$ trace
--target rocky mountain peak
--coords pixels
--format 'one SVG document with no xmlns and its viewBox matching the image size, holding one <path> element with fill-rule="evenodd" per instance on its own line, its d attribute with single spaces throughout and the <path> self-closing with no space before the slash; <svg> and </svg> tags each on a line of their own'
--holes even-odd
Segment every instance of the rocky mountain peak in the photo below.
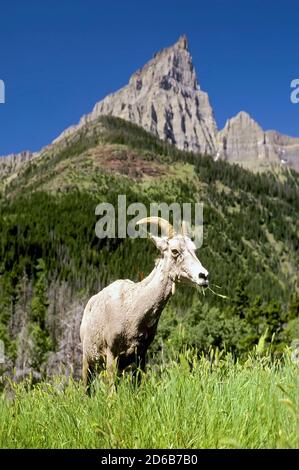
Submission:
<svg viewBox="0 0 299 470">
<path fill-rule="evenodd" d="M 164 49 L 156 53 L 153 58 L 142 68 L 133 74 L 129 82 L 129 84 L 136 86 L 139 91 L 142 87 L 142 78 L 149 79 L 153 82 L 160 82 L 160 87 L 168 91 L 172 89 L 177 89 L 179 85 L 193 90 L 198 88 L 197 79 L 189 50 L 186 36 L 181 36 L 177 42 L 172 46 Z"/>
<path fill-rule="evenodd" d="M 256 124 L 256 123 L 253 119 L 248 112 L 241 110 L 236 116 L 231 119 L 233 121 L 238 121 L 242 123 L 244 125 L 252 124 Z"/>
<path fill-rule="evenodd" d="M 287 137 L 274 131 L 264 131 L 260 125 L 246 112 L 241 111 L 234 117 L 228 120 L 224 128 L 217 134 L 217 154 L 218 158 L 223 158 L 233 163 L 237 163 L 251 170 L 255 171 L 286 164 L 293 167 L 298 170 L 299 168 L 299 139 Z"/>
<path fill-rule="evenodd" d="M 262 128 L 259 125 L 248 113 L 244 111 L 240 111 L 237 115 L 227 120 L 226 124 L 224 128 L 220 133 L 231 131 L 229 132 L 238 132 L 236 133 L 245 132 L 250 132 L 254 131 L 259 132 L 263 132 Z"/>
<path fill-rule="evenodd" d="M 200 90 L 192 60 L 188 47 L 188 42 L 186 36 L 181 36 L 175 44 L 155 54 L 153 58 L 143 67 L 133 74 L 129 81 L 128 85 L 117 92 L 109 95 L 103 100 L 96 104 L 92 112 L 80 120 L 79 124 L 68 129 L 58 137 L 57 141 L 70 134 L 87 123 L 94 120 L 101 115 L 110 115 L 120 117 L 137 124 L 161 138 L 169 141 L 181 149 L 186 149 L 205 154 L 216 154 L 216 135 L 217 131 L 216 124 L 207 94 Z"/>
<path fill-rule="evenodd" d="M 188 40 L 186 35 L 181 35 L 178 40 L 175 46 L 179 47 L 177 48 L 181 48 L 187 50 L 188 50 Z"/>
</svg>

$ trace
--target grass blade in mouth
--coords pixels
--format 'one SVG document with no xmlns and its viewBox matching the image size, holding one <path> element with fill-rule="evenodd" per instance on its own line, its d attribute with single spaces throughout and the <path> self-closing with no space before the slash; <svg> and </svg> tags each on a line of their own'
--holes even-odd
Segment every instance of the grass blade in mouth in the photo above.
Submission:
<svg viewBox="0 0 299 470">
<path fill-rule="evenodd" d="M 222 294 L 216 293 L 213 289 L 212 290 L 210 286 L 207 286 L 210 291 L 215 295 L 222 298 L 227 299 L 229 299 L 229 297 Z M 219 288 L 221 287 L 217 286 L 215 287 L 219 287 Z"/>
</svg>

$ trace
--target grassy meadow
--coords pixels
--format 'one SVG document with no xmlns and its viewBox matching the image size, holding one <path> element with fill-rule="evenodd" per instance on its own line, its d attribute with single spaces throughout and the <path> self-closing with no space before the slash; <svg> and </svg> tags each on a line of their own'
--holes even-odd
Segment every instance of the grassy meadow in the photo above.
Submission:
<svg viewBox="0 0 299 470">
<path fill-rule="evenodd" d="M 58 376 L 51 383 L 43 382 L 31 387 L 29 382 L 11 384 L 0 398 L 0 448 L 225 448 L 299 448 L 299 365 L 293 363 L 288 355 L 276 363 L 265 357 L 251 356 L 243 363 L 233 362 L 231 356 L 221 357 L 217 354 L 210 358 L 198 357 L 188 352 L 169 364 L 149 369 L 138 389 L 134 386 L 128 374 L 121 378 L 116 392 L 110 393 L 104 380 L 96 381 L 94 395 L 90 398 L 86 396 L 81 383 Z"/>
</svg>

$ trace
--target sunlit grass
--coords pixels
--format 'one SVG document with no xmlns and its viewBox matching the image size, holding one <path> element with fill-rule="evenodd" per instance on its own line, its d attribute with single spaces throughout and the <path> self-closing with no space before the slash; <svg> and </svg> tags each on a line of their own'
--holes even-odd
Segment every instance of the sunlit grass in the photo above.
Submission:
<svg viewBox="0 0 299 470">
<path fill-rule="evenodd" d="M 287 357 L 278 364 L 272 364 L 268 358 L 250 358 L 244 364 L 234 363 L 230 357 L 222 358 L 214 355 L 213 361 L 202 358 L 198 360 L 190 354 L 185 354 L 178 361 L 147 372 L 139 388 L 134 387 L 128 375 L 120 380 L 116 393 L 111 394 L 103 381 L 98 380 L 94 395 L 88 399 L 81 384 L 71 380 L 67 384 L 65 378 L 58 377 L 51 383 L 41 383 L 32 388 L 28 382 L 13 386 L 13 393 L 3 393 L 0 399 L 0 447 L 5 448 L 187 448 L 256 448 L 299 447 L 299 367 Z"/>
</svg>

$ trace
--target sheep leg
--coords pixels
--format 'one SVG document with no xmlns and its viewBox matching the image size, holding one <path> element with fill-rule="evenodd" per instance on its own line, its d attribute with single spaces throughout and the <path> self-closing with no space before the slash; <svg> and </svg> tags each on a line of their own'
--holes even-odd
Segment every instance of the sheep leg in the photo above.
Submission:
<svg viewBox="0 0 299 470">
<path fill-rule="evenodd" d="M 136 385 L 138 386 L 141 384 L 142 374 L 145 373 L 146 369 L 146 354 L 144 353 L 140 354 L 138 354 L 136 360 L 136 367 L 133 371 L 132 373 L 132 377 L 134 380 Z"/>
<path fill-rule="evenodd" d="M 117 359 L 110 350 L 107 350 L 106 355 L 106 367 L 110 392 L 110 393 L 114 393 L 112 392 L 115 391 L 115 382 L 117 370 Z"/>
<path fill-rule="evenodd" d="M 93 373 L 94 369 L 92 365 L 90 364 L 86 358 L 83 359 L 83 363 L 82 374 L 83 382 L 86 392 L 90 397 L 91 394 L 91 385 L 93 378 Z"/>
<path fill-rule="evenodd" d="M 146 355 L 145 353 L 141 355 L 138 358 L 138 366 L 140 370 L 144 373 L 145 373 L 146 369 Z"/>
</svg>

